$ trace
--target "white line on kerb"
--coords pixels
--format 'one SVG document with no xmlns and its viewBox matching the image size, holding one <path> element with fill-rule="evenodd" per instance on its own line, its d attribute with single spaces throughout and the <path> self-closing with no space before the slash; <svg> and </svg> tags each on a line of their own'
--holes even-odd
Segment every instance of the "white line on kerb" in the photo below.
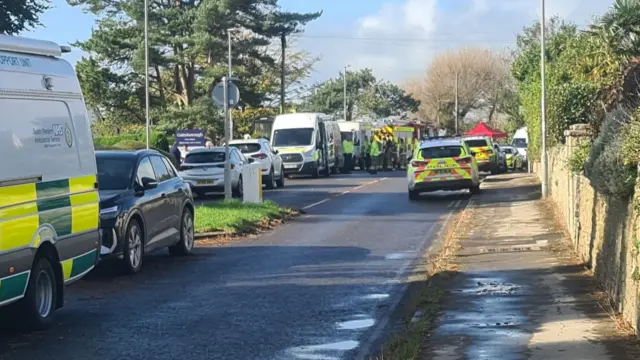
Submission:
<svg viewBox="0 0 640 360">
<path fill-rule="evenodd" d="M 461 202 L 461 200 L 457 200 L 455 203 L 454 208 L 458 208 L 460 206 Z"/>
</svg>

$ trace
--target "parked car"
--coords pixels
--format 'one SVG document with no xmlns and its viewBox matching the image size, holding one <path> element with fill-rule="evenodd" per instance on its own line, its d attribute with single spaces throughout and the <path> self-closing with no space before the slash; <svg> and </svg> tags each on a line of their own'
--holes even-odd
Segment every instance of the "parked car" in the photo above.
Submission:
<svg viewBox="0 0 640 360">
<path fill-rule="evenodd" d="M 501 146 L 501 150 L 506 154 L 507 168 L 513 170 L 518 170 L 524 168 L 524 157 L 518 150 L 515 146 Z"/>
<path fill-rule="evenodd" d="M 268 140 L 264 139 L 248 139 L 244 140 L 232 140 L 229 145 L 239 150 L 246 157 L 253 158 L 262 168 L 262 181 L 266 186 L 267 189 L 273 189 L 277 187 L 284 187 L 285 181 L 285 176 L 283 163 L 278 151 L 271 148 Z"/>
<path fill-rule="evenodd" d="M 192 194 L 188 185 L 178 174 L 170 160 L 155 150 L 140 150 L 138 151 L 97 151 L 96 155 L 100 202 L 101 256 L 122 256 L 124 269 L 129 273 L 136 273 L 140 271 L 145 253 L 168 247 L 171 255 L 187 255 L 191 253 L 194 245 L 194 207 Z"/>
<path fill-rule="evenodd" d="M 198 196 L 202 197 L 208 193 L 224 191 L 225 147 L 215 147 L 213 148 L 201 148 L 190 151 L 186 156 L 181 166 L 179 175 L 188 183 L 192 191 Z M 234 196 L 241 197 L 243 193 L 242 167 L 247 164 L 252 163 L 256 160 L 252 158 L 247 159 L 238 149 L 230 146 L 231 184 Z"/>
<path fill-rule="evenodd" d="M 506 154 L 502 151 L 500 146 L 498 144 L 494 144 L 494 148 L 498 156 L 498 173 L 505 173 L 508 171 L 507 166 L 507 158 Z"/>
</svg>

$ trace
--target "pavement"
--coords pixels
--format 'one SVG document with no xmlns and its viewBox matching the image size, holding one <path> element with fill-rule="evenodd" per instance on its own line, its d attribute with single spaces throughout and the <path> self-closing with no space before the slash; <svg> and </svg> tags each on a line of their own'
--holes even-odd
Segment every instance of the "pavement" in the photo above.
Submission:
<svg viewBox="0 0 640 360">
<path fill-rule="evenodd" d="M 473 197 L 464 214 L 457 235 L 462 247 L 456 261 L 461 270 L 448 284 L 441 315 L 425 344 L 426 350 L 423 359 L 434 360 L 541 360 L 545 359 L 566 360 L 623 360 L 640 359 L 640 350 L 636 337 L 619 333 L 615 323 L 596 299 L 597 286 L 568 247 L 562 227 L 555 221 L 552 206 L 540 198 L 540 188 L 534 174 L 506 174 L 485 179 L 482 194 Z"/>
<path fill-rule="evenodd" d="M 418 202 L 408 201 L 405 174 L 401 172 L 372 174 L 355 173 L 322 179 L 288 180 L 284 189 L 264 192 L 264 196 L 286 206 L 305 209 L 306 214 L 271 231 L 243 241 L 212 247 L 199 246 L 192 257 L 172 258 L 163 251 L 147 256 L 142 272 L 134 276 L 117 275 L 105 264 L 66 290 L 67 304 L 58 314 L 58 323 L 49 330 L 28 334 L 0 333 L 0 359 L 23 360 L 148 359 L 152 360 L 179 359 L 201 360 L 224 359 L 356 359 L 376 350 L 380 340 L 388 335 L 393 314 L 407 288 L 407 276 L 425 252 L 436 251 L 439 231 L 469 202 L 470 195 L 463 193 L 435 193 Z"/>
</svg>

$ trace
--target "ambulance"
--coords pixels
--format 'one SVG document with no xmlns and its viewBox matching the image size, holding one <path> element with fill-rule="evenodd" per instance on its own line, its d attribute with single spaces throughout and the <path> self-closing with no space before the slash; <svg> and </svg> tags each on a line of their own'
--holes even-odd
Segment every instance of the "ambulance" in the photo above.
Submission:
<svg viewBox="0 0 640 360">
<path fill-rule="evenodd" d="M 80 279 L 94 268 L 100 256 L 99 213 L 99 201 L 96 163 L 89 118 L 78 79 L 72 66 L 60 57 L 71 48 L 59 46 L 52 42 L 0 35 L 0 153 L 4 155 L 0 159 L 0 287 L 0 306 L 15 307 L 9 313 L 19 317 L 19 323 L 38 330 L 54 323 L 54 312 L 64 304 L 64 286 Z"/>
</svg>

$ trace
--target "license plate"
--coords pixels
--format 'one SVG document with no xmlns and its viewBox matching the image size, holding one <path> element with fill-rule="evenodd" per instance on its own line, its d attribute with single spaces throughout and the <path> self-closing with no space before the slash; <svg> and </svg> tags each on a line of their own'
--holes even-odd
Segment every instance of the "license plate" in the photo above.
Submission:
<svg viewBox="0 0 640 360">
<path fill-rule="evenodd" d="M 288 164 L 284 166 L 286 167 L 284 168 L 290 169 L 297 168 L 298 166 L 294 164 Z"/>
<path fill-rule="evenodd" d="M 445 174 L 449 174 L 450 172 L 450 170 L 448 169 L 435 169 L 437 170 L 433 170 L 433 173 L 437 175 Z"/>
<path fill-rule="evenodd" d="M 201 180 L 197 181 L 198 186 L 199 185 L 203 185 L 212 184 L 215 182 L 212 180 Z"/>
</svg>

